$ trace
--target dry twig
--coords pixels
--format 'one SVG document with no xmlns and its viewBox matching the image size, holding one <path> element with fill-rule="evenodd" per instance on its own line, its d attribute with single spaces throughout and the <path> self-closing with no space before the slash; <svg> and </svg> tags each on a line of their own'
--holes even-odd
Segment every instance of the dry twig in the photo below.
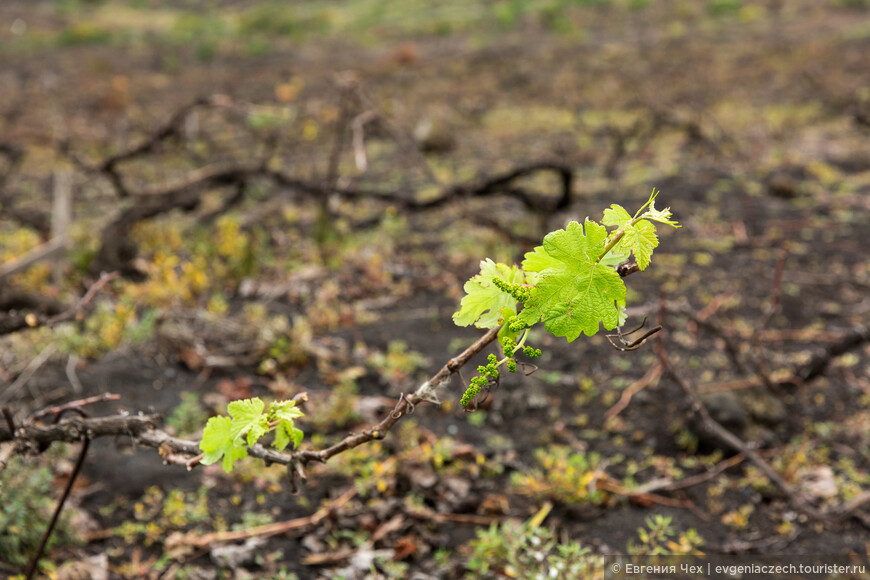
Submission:
<svg viewBox="0 0 870 580">
<path fill-rule="evenodd" d="M 54 441 L 75 442 L 109 436 L 127 436 L 139 444 L 158 449 L 162 457 L 178 462 L 178 454 L 196 458 L 200 455 L 199 443 L 174 437 L 157 428 L 162 421 L 162 415 L 120 415 L 96 418 L 71 417 L 52 425 L 43 425 L 30 421 L 18 427 L 0 424 L 0 443 L 12 440 L 17 454 L 44 452 Z M 351 433 L 338 443 L 320 451 L 306 450 L 290 453 L 283 453 L 268 449 L 258 444 L 249 449 L 249 455 L 270 462 L 288 466 L 294 487 L 297 479 L 305 479 L 304 465 L 314 461 L 326 463 L 333 456 L 373 440 L 383 439 L 392 427 L 404 416 L 412 412 L 418 404 L 426 401 L 437 402 L 436 392 L 450 377 L 494 340 L 498 331 L 497 327 L 490 330 L 457 356 L 449 360 L 435 375 L 418 387 L 413 394 L 401 396 L 392 411 L 378 424 L 363 432 Z M 196 465 L 196 461 L 187 461 L 188 469 Z M 304 402 L 305 396 L 301 394 L 296 396 L 299 402 Z"/>
<path fill-rule="evenodd" d="M 799 498 L 794 488 L 788 483 L 753 449 L 741 439 L 726 429 L 712 417 L 698 394 L 690 383 L 683 378 L 670 361 L 662 341 L 660 337 L 656 344 L 656 351 L 664 370 L 679 386 L 687 397 L 693 412 L 700 420 L 705 430 L 721 441 L 725 445 L 747 458 L 777 487 L 785 494 L 793 507 L 816 519 L 821 519 L 826 516 Z M 661 320 L 665 311 L 665 303 L 662 299 L 659 324 L 663 324 Z"/>
</svg>

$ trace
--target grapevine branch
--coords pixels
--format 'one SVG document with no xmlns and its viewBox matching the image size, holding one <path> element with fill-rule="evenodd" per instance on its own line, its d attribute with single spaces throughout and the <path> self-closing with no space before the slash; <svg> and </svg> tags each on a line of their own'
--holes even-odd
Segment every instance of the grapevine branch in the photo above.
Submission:
<svg viewBox="0 0 870 580">
<path fill-rule="evenodd" d="M 167 541 L 174 547 L 185 546 L 193 548 L 202 548 L 218 542 L 229 542 L 242 540 L 253 537 L 268 537 L 310 527 L 317 524 L 353 498 L 357 492 L 356 488 L 351 487 L 339 497 L 319 509 L 312 515 L 279 522 L 275 522 L 247 529 L 199 534 L 195 532 L 181 533 L 176 533 L 170 536 Z"/>
<path fill-rule="evenodd" d="M 655 349 L 664 372 L 675 381 L 687 397 L 693 412 L 701 421 L 705 429 L 724 444 L 750 461 L 785 495 L 792 506 L 814 519 L 838 519 L 849 515 L 864 502 L 858 502 L 855 506 L 843 505 L 828 511 L 820 511 L 801 499 L 796 489 L 791 485 L 758 453 L 739 437 L 724 427 L 712 417 L 694 387 L 683 376 L 671 362 L 663 341 L 659 337 Z M 660 308 L 659 323 L 661 323 L 667 308 L 663 297 Z"/>
<path fill-rule="evenodd" d="M 505 172 L 445 187 L 437 197 L 421 200 L 403 191 L 380 191 L 341 186 L 297 178 L 281 170 L 269 168 L 266 161 L 226 166 L 210 166 L 194 171 L 178 182 L 136 191 L 125 188 L 127 195 L 138 201 L 120 213 L 102 232 L 100 249 L 92 269 L 129 271 L 129 262 L 135 257 L 136 249 L 127 235 L 132 225 L 177 209 L 189 211 L 198 207 L 203 193 L 214 188 L 231 187 L 236 192 L 254 179 L 266 179 L 277 185 L 275 195 L 287 190 L 314 200 L 322 200 L 331 196 L 348 200 L 369 200 L 396 206 L 407 211 L 422 211 L 446 205 L 459 199 L 501 194 L 516 198 L 533 211 L 554 211 L 569 206 L 571 199 L 574 170 L 567 164 L 556 161 L 543 160 L 522 165 Z M 521 188 L 512 186 L 516 180 L 543 171 L 555 172 L 561 180 L 561 193 L 555 201 L 543 196 L 532 194 Z"/>
<path fill-rule="evenodd" d="M 100 277 L 75 304 L 66 310 L 50 316 L 28 312 L 11 311 L 0 315 L 0 335 L 10 334 L 26 328 L 35 328 L 45 326 L 51 327 L 61 323 L 73 320 L 82 314 L 98 292 L 104 288 L 107 284 L 119 276 L 118 272 L 103 273 Z M 56 310 L 56 306 L 52 304 L 52 310 Z"/>
<path fill-rule="evenodd" d="M 128 234 L 132 224 L 175 210 L 191 211 L 199 207 L 202 195 L 209 190 L 230 188 L 221 211 L 239 202 L 247 185 L 256 179 L 269 181 L 276 186 L 273 196 L 285 194 L 288 190 L 298 198 L 307 198 L 323 205 L 327 199 L 371 200 L 396 206 L 407 211 L 422 211 L 443 206 L 461 199 L 499 194 L 515 198 L 532 211 L 549 212 L 569 207 L 572 197 L 574 171 L 570 164 L 556 160 L 541 160 L 523 164 L 501 173 L 474 178 L 467 181 L 443 186 L 439 195 L 421 199 L 406 190 L 384 191 L 339 185 L 338 158 L 343 148 L 343 137 L 353 121 L 348 100 L 361 104 L 365 110 L 373 110 L 370 100 L 361 92 L 357 83 L 339 79 L 345 106 L 335 129 L 335 137 L 325 177 L 310 179 L 300 178 L 274 166 L 274 144 L 265 138 L 266 151 L 258 160 L 229 164 L 213 164 L 194 170 L 176 182 L 148 187 L 136 187 L 124 174 L 124 165 L 159 151 L 164 144 L 183 135 L 186 119 L 198 109 L 219 109 L 237 113 L 243 118 L 248 111 L 256 110 L 256 105 L 236 101 L 228 96 L 219 94 L 198 98 L 176 110 L 170 118 L 136 145 L 94 163 L 80 158 L 69 141 L 60 141 L 58 149 L 82 172 L 103 177 L 111 186 L 119 199 L 130 199 L 134 202 L 121 211 L 102 231 L 100 249 L 92 265 L 92 271 L 117 270 L 132 276 L 137 274 L 131 264 L 138 250 Z M 559 196 L 555 197 L 529 192 L 516 181 L 539 172 L 553 172 L 560 180 Z M 377 119 L 387 123 L 394 138 L 408 151 L 418 151 L 413 143 L 380 114 Z M 441 185 L 429 168 L 422 154 L 417 153 L 429 181 Z"/>
<path fill-rule="evenodd" d="M 174 437 L 159 428 L 163 420 L 160 414 L 120 415 L 92 418 L 70 417 L 51 425 L 44 425 L 32 421 L 16 426 L 10 422 L 6 424 L 0 421 L 0 443 L 12 442 L 15 454 L 38 454 L 44 452 L 54 442 L 74 443 L 104 437 L 126 436 L 141 445 L 158 449 L 164 459 L 177 454 L 195 457 L 200 454 L 199 442 Z M 296 478 L 305 479 L 304 466 L 313 461 L 325 463 L 332 457 L 370 441 L 383 439 L 393 426 L 404 416 L 413 412 L 417 404 L 426 401 L 437 402 L 436 391 L 476 355 L 492 342 L 498 334 L 498 327 L 490 330 L 456 357 L 450 359 L 441 369 L 409 395 L 402 395 L 391 412 L 378 424 L 364 431 L 350 434 L 334 445 L 322 450 L 306 450 L 293 453 L 283 453 L 268 449 L 258 444 L 250 447 L 248 454 L 268 462 L 288 466 L 295 490 Z M 188 461 L 188 467 L 195 465 L 196 461 Z M 304 400 L 304 396 L 297 395 L 297 399 Z"/>
<path fill-rule="evenodd" d="M 835 343 L 829 346 L 822 352 L 814 356 L 811 360 L 796 371 L 793 378 L 784 382 L 792 382 L 807 383 L 823 374 L 832 360 L 860 347 L 864 344 L 870 342 L 870 326 L 860 326 L 851 330 Z"/>
<path fill-rule="evenodd" d="M 402 416 L 413 412 L 416 405 L 421 402 L 426 401 L 437 402 L 436 391 L 438 387 L 442 385 L 474 356 L 480 352 L 495 339 L 499 331 L 499 327 L 491 329 L 458 356 L 449 360 L 438 372 L 425 382 L 411 395 L 402 395 L 391 413 L 377 425 L 360 433 L 351 434 L 340 442 L 326 449 L 319 451 L 303 451 L 298 453 L 299 458 L 304 464 L 312 461 L 325 462 L 334 455 L 355 447 L 372 440 L 383 439 L 386 434 Z"/>
</svg>

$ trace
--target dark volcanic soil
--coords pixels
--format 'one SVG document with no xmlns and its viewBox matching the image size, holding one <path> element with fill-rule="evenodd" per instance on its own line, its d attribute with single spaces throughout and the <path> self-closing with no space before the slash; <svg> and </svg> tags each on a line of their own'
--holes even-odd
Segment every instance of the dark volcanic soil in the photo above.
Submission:
<svg viewBox="0 0 870 580">
<path fill-rule="evenodd" d="M 231 237 L 258 236 L 264 250 L 245 273 L 217 273 L 234 254 L 209 250 L 224 223 L 207 215 L 221 208 L 226 183 L 207 190 L 202 205 L 156 216 L 135 232 L 142 267 L 157 281 L 162 252 L 175 251 L 181 262 L 165 269 L 182 277 L 198 255 L 214 257 L 201 291 L 156 305 L 160 317 L 150 337 L 80 361 L 76 373 L 85 390 L 72 393 L 64 348 L 31 377 L 14 411 L 110 392 L 121 400 L 89 407 L 92 417 L 122 410 L 179 416 L 183 393 L 196 393 L 193 430 L 235 397 L 286 397 L 307 391 L 304 448 L 323 448 L 385 416 L 400 393 L 408 393 L 483 332 L 451 324 L 463 284 L 484 257 L 515 263 L 548 232 L 618 202 L 631 210 L 645 202 L 653 185 L 684 227 L 664 232 L 650 269 L 628 277 L 630 326 L 658 318 L 665 301 L 664 331 L 635 351 L 615 351 L 601 334 L 569 343 L 536 331 L 529 342 L 545 351 L 534 374 L 507 376 L 475 414 L 459 408 L 460 378 L 441 391 L 442 407 L 423 403 L 385 438 L 312 468 L 300 494 L 292 495 L 285 470 L 249 459 L 230 476 L 214 466 L 186 470 L 122 439 L 94 441 L 69 510 L 88 514 L 89 525 L 77 524 L 81 545 L 58 547 L 48 555 L 55 566 L 105 553 L 111 578 L 386 577 L 457 578 L 469 575 L 470 540 L 493 523 L 528 519 L 551 504 L 544 526 L 601 554 L 626 554 L 640 543 L 638 532 L 654 514 L 672 517 L 671 553 L 685 553 L 688 530 L 698 530 L 705 554 L 867 556 L 870 543 L 866 505 L 837 520 L 809 520 L 756 467 L 700 428 L 677 381 L 660 371 L 656 348 L 701 395 L 712 415 L 754 447 L 804 500 L 824 510 L 842 505 L 870 489 L 870 350 L 865 342 L 832 359 L 821 375 L 804 382 L 794 379 L 809 361 L 867 322 L 870 309 L 870 265 L 866 232 L 870 205 L 867 76 L 870 67 L 869 12 L 804 0 L 796 2 L 746 2 L 734 13 L 661 3 L 637 12 L 618 2 L 551 10 L 532 2 L 516 21 L 485 19 L 468 28 L 432 29 L 412 19 L 303 36 L 265 36 L 268 50 L 237 36 L 208 36 L 209 24 L 179 42 L 181 11 L 155 2 L 134 9 L 119 1 L 65 12 L 49 3 L 2 3 L 0 23 L 26 19 L 29 37 L 0 39 L 3 140 L 27 152 L 2 183 L 4 208 L 49 207 L 53 171 L 74 168 L 76 249 L 62 283 L 13 277 L 11 285 L 66 301 L 79 294 L 89 279 L 73 260 L 94 255 L 99 228 L 134 201 L 119 199 L 105 175 L 85 171 L 60 153 L 64 139 L 87 165 L 135 145 L 196 97 L 225 93 L 236 105 L 200 113 L 178 138 L 121 167 L 130 188 L 156 187 L 203 168 L 261 159 L 273 145 L 273 161 L 298 179 L 326 182 L 336 132 L 346 141 L 332 176 L 343 187 L 423 196 L 541 159 L 563 162 L 575 172 L 571 203 L 557 212 L 528 209 L 510 192 L 412 212 L 368 201 L 331 200 L 332 226 L 323 230 L 322 203 L 271 182 L 252 180 L 231 212 L 242 225 Z M 246 529 L 309 516 L 353 487 L 357 495 L 325 516 L 237 549 L 237 560 L 221 559 L 218 549 L 242 540 L 189 547 L 180 534 Z M 3 338 L 2 391 L 40 348 L 62 336 L 21 334 Z M 367 111 L 380 119 L 365 128 L 368 169 L 362 171 L 352 129 L 335 132 L 342 119 Z M 145 312 L 153 300 L 120 283 L 100 298 Z M 14 235 L 22 221 L 6 211 L 0 218 L 4 261 L 24 252 Z M 514 184 L 555 200 L 559 183 L 536 173 Z M 103 41 L 74 41 L 85 22 L 116 31 Z M 283 315 L 278 352 L 256 334 Z M 303 356 L 263 366 L 298 345 Z M 203 353 L 224 356 L 231 364 L 209 365 Z M 494 555 L 490 576 L 510 575 Z M 229 306 L 221 313 L 210 308 L 216 294 Z M 370 550 L 383 550 L 383 559 L 365 566 Z M 227 14 L 244 14 L 246 3 L 230 3 Z M 422 134 L 422 120 L 445 138 Z M 629 403 L 615 416 L 609 415 L 622 396 Z M 245 283 L 280 289 L 247 292 Z M 587 466 L 556 459 L 561 451 Z M 467 382 L 482 355 L 461 374 Z"/>
</svg>

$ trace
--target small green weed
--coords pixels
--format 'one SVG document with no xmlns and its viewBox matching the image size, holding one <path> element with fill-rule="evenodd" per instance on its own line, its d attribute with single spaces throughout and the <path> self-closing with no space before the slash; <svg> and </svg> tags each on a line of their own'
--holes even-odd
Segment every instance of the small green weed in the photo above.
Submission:
<svg viewBox="0 0 870 580">
<path fill-rule="evenodd" d="M 376 352 L 370 357 L 369 365 L 388 381 L 391 385 L 399 385 L 413 378 L 415 372 L 427 364 L 427 360 L 419 353 L 410 349 L 405 341 L 395 340 L 389 343 L 386 352 Z"/>
<path fill-rule="evenodd" d="M 741 0 L 709 0 L 707 7 L 708 13 L 713 16 L 721 16 L 732 15 L 738 13 L 742 6 Z"/>
<path fill-rule="evenodd" d="M 111 31 L 92 23 L 84 22 L 77 22 L 64 29 L 57 37 L 57 43 L 62 46 L 96 45 L 103 44 L 107 44 L 111 41 L 113 36 Z"/>
<path fill-rule="evenodd" d="M 672 518 L 657 514 L 646 519 L 646 528 L 638 528 L 639 544 L 630 541 L 627 548 L 628 554 L 642 556 L 667 555 L 700 555 L 704 554 L 699 549 L 705 542 L 693 527 L 679 534 L 672 524 Z"/>
<path fill-rule="evenodd" d="M 492 578 L 496 574 L 514 578 L 584 578 L 603 577 L 603 558 L 589 553 L 589 549 L 574 541 L 559 543 L 553 531 L 540 525 L 541 521 L 545 518 L 551 506 L 546 505 L 539 513 L 523 524 L 512 521 L 499 525 L 494 524 L 487 529 L 477 531 L 477 537 L 469 543 L 473 552 L 466 566 L 475 578 Z"/>
<path fill-rule="evenodd" d="M 3 561 L 12 566 L 24 566 L 30 561 L 47 527 L 56 504 L 51 492 L 54 486 L 52 473 L 48 468 L 29 465 L 21 458 L 16 456 L 11 458 L 0 479 L 0 492 L 2 492 L 2 510 L 0 510 L 0 553 Z M 66 545 L 75 543 L 75 535 L 69 524 L 68 511 L 64 510 L 47 547 Z"/>
<path fill-rule="evenodd" d="M 192 435 L 202 428 L 208 418 L 208 415 L 200 402 L 200 395 L 193 392 L 183 392 L 181 395 L 181 402 L 172 412 L 166 421 L 167 425 L 175 429 L 176 434 L 180 436 Z"/>
<path fill-rule="evenodd" d="M 100 302 L 95 312 L 80 324 L 67 324 L 59 326 L 55 332 L 62 351 L 76 354 L 86 357 L 95 358 L 124 344 L 135 344 L 143 341 L 152 336 L 158 313 L 156 309 L 146 309 L 140 314 L 129 300 L 123 300 L 113 305 L 106 301 Z"/>
<path fill-rule="evenodd" d="M 140 500 L 133 504 L 133 519 L 128 519 L 113 529 L 113 534 L 129 544 L 142 542 L 147 546 L 163 543 L 169 532 L 185 528 L 191 524 L 204 522 L 209 518 L 208 489 L 202 486 L 195 492 L 187 492 L 180 490 L 171 490 L 167 493 L 155 485 L 148 488 Z"/>
<path fill-rule="evenodd" d="M 237 31 L 240 37 L 248 37 L 256 35 L 277 36 L 282 36 L 299 40 L 312 33 L 327 34 L 332 27 L 330 15 L 327 11 L 310 14 L 301 14 L 298 6 L 282 3 L 261 3 L 250 8 L 243 13 L 240 19 Z"/>
<path fill-rule="evenodd" d="M 535 454 L 540 467 L 527 474 L 521 473 L 512 473 L 511 484 L 522 493 L 536 497 L 553 499 L 560 502 L 601 504 L 607 501 L 609 495 L 595 488 L 595 481 L 604 474 L 598 467 L 601 463 L 601 456 L 596 453 L 578 453 L 565 446 L 555 446 L 548 449 L 538 449 Z"/>
</svg>

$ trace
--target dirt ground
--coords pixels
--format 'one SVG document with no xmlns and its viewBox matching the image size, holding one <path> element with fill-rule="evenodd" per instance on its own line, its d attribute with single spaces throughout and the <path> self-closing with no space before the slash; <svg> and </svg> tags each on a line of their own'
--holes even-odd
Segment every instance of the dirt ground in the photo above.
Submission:
<svg viewBox="0 0 870 580">
<path fill-rule="evenodd" d="M 42 570 L 61 578 L 411 578 L 532 577 L 475 536 L 507 521 L 528 521 L 538 513 L 559 543 L 578 542 L 595 554 L 799 555 L 865 559 L 870 552 L 870 415 L 870 243 L 870 14 L 865 3 L 825 0 L 705 2 L 508 2 L 396 4 L 354 0 L 327 8 L 313 1 L 287 7 L 261 2 L 3 2 L 0 6 L 0 139 L 22 155 L 0 148 L 0 264 L 49 239 L 44 215 L 64 174 L 72 181 L 73 247 L 58 267 L 41 264 L 1 281 L 0 297 L 25 294 L 39 300 L 6 309 L 62 310 L 79 299 L 105 269 L 123 273 L 96 296 L 85 320 L 2 335 L 0 393 L 20 384 L 2 400 L 20 420 L 42 407 L 110 392 L 120 400 L 87 406 L 90 416 L 158 411 L 177 436 L 196 440 L 207 417 L 244 397 L 285 398 L 306 391 L 303 450 L 323 448 L 382 419 L 395 403 L 483 333 L 451 323 L 465 283 L 485 257 L 516 264 L 546 233 L 617 203 L 639 208 L 654 187 L 684 227 L 663 232 L 651 268 L 627 278 L 630 326 L 662 317 L 663 331 L 634 352 L 615 350 L 602 334 L 570 343 L 537 331 L 530 341 L 544 352 L 533 374 L 506 377 L 474 414 L 461 410 L 459 377 L 440 392 L 443 405 L 421 404 L 385 437 L 310 468 L 301 493 L 292 495 L 286 469 L 247 458 L 228 476 L 216 465 L 188 470 L 120 437 L 94 440 L 68 505 L 67 538 L 48 551 Z M 793 498 L 699 424 L 677 378 L 661 368 L 662 352 L 717 420 L 746 442 L 792 487 Z M 299 182 L 252 174 L 215 179 L 173 208 L 120 222 L 132 206 L 151 207 L 163 191 L 199 172 L 261 164 Z M 500 190 L 478 195 L 461 188 L 539 161 L 570 169 L 570 199 L 559 205 L 561 180 L 553 171 L 532 171 Z M 21 461 L 25 471 L 50 466 L 57 498 L 79 449 L 73 446 Z M 668 533 L 645 542 L 638 529 L 658 515 L 671 518 Z M 22 574 L 23 550 L 0 557 L 0 574 Z M 111 168 L 101 162 L 142 143 L 153 144 Z M 234 541 L 193 542 L 191 538 L 240 529 Z M 12 490 L 11 468 L 4 473 L 5 502 L 23 502 Z M 796 500 L 836 517 L 813 519 L 796 507 Z M 346 194 L 323 196 L 307 184 L 334 184 Z M 274 522 L 296 522 L 279 534 L 261 531 Z M 405 203 L 445 196 L 444 204 Z M 467 382 L 482 356 L 461 374 Z"/>
</svg>

